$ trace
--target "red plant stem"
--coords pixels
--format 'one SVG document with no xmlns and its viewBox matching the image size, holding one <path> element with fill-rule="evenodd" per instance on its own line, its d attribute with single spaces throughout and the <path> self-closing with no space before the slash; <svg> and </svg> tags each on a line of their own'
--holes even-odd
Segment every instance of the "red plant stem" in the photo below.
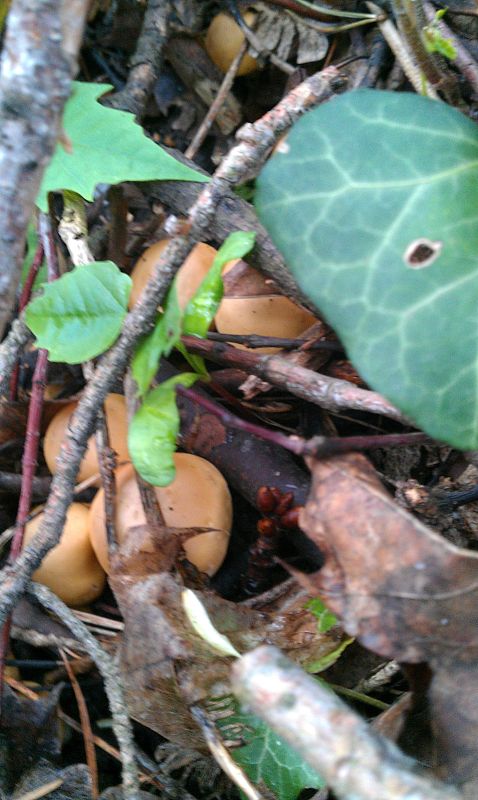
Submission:
<svg viewBox="0 0 478 800">
<path fill-rule="evenodd" d="M 307 440 L 298 436 L 289 436 L 277 431 L 268 429 L 235 416 L 228 411 L 194 390 L 178 385 L 177 393 L 200 405 L 216 416 L 220 418 L 224 425 L 237 429 L 286 449 L 301 457 L 310 456 L 318 458 L 323 458 L 355 450 L 365 450 L 396 446 L 414 445 L 429 442 L 430 438 L 426 434 L 419 432 L 363 436 L 339 437 L 329 437 L 317 436 Z"/>
<path fill-rule="evenodd" d="M 37 465 L 44 394 L 46 382 L 48 362 L 48 350 L 39 349 L 32 382 L 32 389 L 28 412 L 24 450 L 22 458 L 22 481 L 14 535 L 8 559 L 9 563 L 13 563 L 21 553 L 26 522 L 30 511 L 33 493 L 33 482 Z M 39 231 L 42 242 L 41 250 L 45 252 L 48 268 L 48 280 L 53 282 L 58 276 L 58 264 L 53 239 L 50 220 L 45 214 L 40 214 Z M 0 703 L 2 699 L 4 666 L 9 640 L 11 624 L 10 616 L 3 628 L 0 644 Z M 35 257 L 35 262 L 38 256 L 40 265 L 39 248 Z"/>
<path fill-rule="evenodd" d="M 43 261 L 44 251 L 42 243 L 39 243 L 36 250 L 35 254 L 22 290 L 19 301 L 19 312 L 23 311 L 30 299 L 34 282 Z M 11 373 L 9 392 L 9 398 L 13 403 L 17 398 L 19 371 L 19 366 L 18 361 Z"/>
</svg>

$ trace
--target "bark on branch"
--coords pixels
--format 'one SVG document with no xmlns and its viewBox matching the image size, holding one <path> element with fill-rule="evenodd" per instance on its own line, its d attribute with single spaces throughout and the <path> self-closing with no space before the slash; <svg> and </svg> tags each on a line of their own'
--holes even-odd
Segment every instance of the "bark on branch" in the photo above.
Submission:
<svg viewBox="0 0 478 800">
<path fill-rule="evenodd" d="M 51 157 L 58 137 L 62 109 L 68 97 L 87 6 L 87 0 L 14 0 L 7 19 L 7 26 L 0 67 L 0 340 L 11 317 L 19 280 L 27 225 L 32 215 L 43 172 Z"/>
<path fill-rule="evenodd" d="M 233 689 L 237 696 L 296 750 L 315 769 L 319 772 L 340 800 L 459 800 L 460 796 L 455 788 L 439 782 L 419 771 L 417 764 L 399 751 L 395 745 L 372 730 L 366 722 L 348 707 L 329 689 L 323 686 L 273 647 L 263 646 L 245 655 L 235 663 L 232 673 Z"/>
</svg>

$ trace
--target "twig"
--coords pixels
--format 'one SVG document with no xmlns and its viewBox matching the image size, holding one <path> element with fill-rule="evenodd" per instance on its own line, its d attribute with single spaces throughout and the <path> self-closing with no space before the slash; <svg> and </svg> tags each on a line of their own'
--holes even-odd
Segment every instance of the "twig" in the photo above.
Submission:
<svg viewBox="0 0 478 800">
<path fill-rule="evenodd" d="M 217 116 L 234 82 L 235 78 L 243 57 L 247 51 L 248 47 L 247 41 L 244 40 L 236 56 L 233 60 L 222 82 L 218 92 L 207 113 L 196 132 L 193 139 L 185 152 L 185 157 L 189 159 L 193 160 L 205 139 Z"/>
<path fill-rule="evenodd" d="M 93 800 L 97 800 L 99 795 L 98 780 L 98 771 L 91 724 L 87 706 L 80 686 L 65 652 L 60 648 L 59 652 L 73 690 L 77 704 L 81 725 L 81 729 L 83 737 L 87 764 L 89 770 L 92 789 L 92 796 Z"/>
<path fill-rule="evenodd" d="M 31 265 L 20 296 L 18 307 L 20 313 L 22 312 L 30 300 L 33 286 L 43 261 L 44 250 L 41 241 L 38 246 Z M 17 400 L 18 380 L 20 371 L 18 359 L 11 374 L 10 385 L 10 392 L 9 394 L 11 402 Z"/>
<path fill-rule="evenodd" d="M 422 73 L 411 52 L 407 43 L 391 20 L 387 19 L 378 22 L 379 27 L 382 34 L 396 58 L 399 62 L 405 74 L 417 93 L 421 94 L 423 90 L 423 82 Z M 433 87 L 429 85 L 427 87 L 427 96 L 433 99 L 438 99 L 438 95 Z M 371 11 L 378 14 L 381 10 L 376 4 L 367 0 L 367 6 Z"/>
<path fill-rule="evenodd" d="M 193 717 L 200 727 L 209 748 L 214 758 L 218 764 L 225 773 L 249 800 L 263 800 L 263 795 L 261 795 L 251 782 L 242 769 L 232 758 L 222 741 L 216 730 L 214 725 L 201 708 L 197 706 L 191 706 L 190 710 Z"/>
<path fill-rule="evenodd" d="M 41 4 L 33 0 L 14 0 L 9 11 L 0 67 L 0 128 L 3 132 L 0 147 L 0 339 L 11 316 L 19 280 L 27 226 L 32 214 L 42 175 L 53 153 L 59 133 L 61 114 L 69 93 L 85 16 L 89 3 L 85 0 L 42 0 Z"/>
<path fill-rule="evenodd" d="M 395 420 L 407 423 L 402 413 L 378 393 L 360 388 L 350 382 L 329 377 L 292 363 L 279 356 L 255 354 L 223 344 L 201 339 L 191 336 L 183 336 L 182 341 L 188 350 L 216 362 L 246 370 L 273 384 L 282 388 L 299 397 L 333 412 L 350 409 L 383 415 Z"/>
<path fill-rule="evenodd" d="M 21 552 L 26 524 L 30 511 L 33 492 L 33 481 L 37 466 L 45 385 L 47 376 L 48 362 L 48 352 L 44 349 L 39 349 L 32 382 L 32 390 L 29 404 L 24 449 L 22 459 L 22 479 L 14 533 L 8 560 L 13 565 Z M 44 214 L 40 214 L 39 221 L 39 232 L 42 243 L 42 249 L 46 256 L 48 265 L 48 281 L 54 281 L 58 276 L 56 261 L 51 258 L 52 248 L 51 229 L 49 218 Z M 10 617 L 6 620 L 1 634 L 0 655 L 0 700 L 2 699 L 1 690 L 3 683 L 4 666 L 10 633 L 11 621 Z"/>
<path fill-rule="evenodd" d="M 13 568 L 3 570 L 0 600 L 0 623 L 4 620 L 8 611 L 24 589 L 30 576 L 50 549 L 57 544 L 73 494 L 74 484 L 79 465 L 85 451 L 87 440 L 93 431 L 98 409 L 117 377 L 123 373 L 133 349 L 142 334 L 151 329 L 157 314 L 157 307 L 161 302 L 174 275 L 196 242 L 202 239 L 209 229 L 217 208 L 228 188 L 238 183 L 266 157 L 270 149 L 283 132 L 308 109 L 331 97 L 339 80 L 337 71 L 331 67 L 309 78 L 297 87 L 260 120 L 252 125 L 246 125 L 240 133 L 241 142 L 226 157 L 210 182 L 206 184 L 189 214 L 189 236 L 176 236 L 167 246 L 158 260 L 155 272 L 134 309 L 127 317 L 120 336 L 115 344 L 101 360 L 76 409 L 60 452 L 49 498 L 44 511 L 43 519 L 32 544 L 25 549 Z"/>
<path fill-rule="evenodd" d="M 340 800 L 436 800 L 459 800 L 460 796 L 456 790 L 418 772 L 417 764 L 401 753 L 393 743 L 377 735 L 362 718 L 357 715 L 332 692 L 303 671 L 274 647 L 262 646 L 237 660 L 232 669 L 233 690 L 242 702 L 268 724 L 300 754 L 325 780 Z"/>
<path fill-rule="evenodd" d="M 10 330 L 8 334 L 0 345 L 0 387 L 3 394 L 5 391 L 5 385 L 9 378 L 12 370 L 15 366 L 22 350 L 32 336 L 29 330 L 25 324 L 22 317 L 20 317 L 13 321 Z"/>
<path fill-rule="evenodd" d="M 303 347 L 308 350 L 326 350 L 335 353 L 344 353 L 344 348 L 339 342 L 324 340 L 317 340 L 302 338 L 290 338 L 269 336 L 254 334 L 238 334 L 220 333 L 215 331 L 211 331 L 207 333 L 207 340 L 238 344 L 242 344 L 251 349 L 267 347 L 274 347 L 284 349 L 299 349 Z"/>
<path fill-rule="evenodd" d="M 418 432 L 398 434 L 391 434 L 364 436 L 334 437 L 315 436 L 308 440 L 296 435 L 289 436 L 279 431 L 265 428 L 236 416 L 195 390 L 179 385 L 175 388 L 179 395 L 185 397 L 201 406 L 219 418 L 227 426 L 247 433 L 286 449 L 295 454 L 304 457 L 324 458 L 355 450 L 365 450 L 426 443 L 432 440 L 425 434 Z"/>
<path fill-rule="evenodd" d="M 164 57 L 164 48 L 168 39 L 172 10 L 171 0 L 150 0 L 147 5 L 142 29 L 131 64 L 126 85 L 121 91 L 109 98 L 105 104 L 131 112 L 140 117 L 144 112 L 152 87 L 160 72 Z"/>
<path fill-rule="evenodd" d="M 82 644 L 95 663 L 102 676 L 112 715 L 113 729 L 120 749 L 122 762 L 122 779 L 124 796 L 125 800 L 137 800 L 139 788 L 138 774 L 135 762 L 133 736 L 130 722 L 126 709 L 120 672 L 116 659 L 111 658 L 101 647 L 82 622 L 78 620 L 70 609 L 49 590 L 45 587 L 35 583 L 28 584 L 27 592 L 39 602 L 45 608 L 57 616 L 60 621 L 69 628 L 72 633 Z"/>
<path fill-rule="evenodd" d="M 0 471 L 0 488 L 14 494 L 19 493 L 21 489 L 22 477 L 20 474 Z M 32 492 L 33 496 L 44 498 L 47 496 L 51 485 L 51 478 L 46 476 L 44 477 L 34 477 L 32 483 Z"/>
</svg>

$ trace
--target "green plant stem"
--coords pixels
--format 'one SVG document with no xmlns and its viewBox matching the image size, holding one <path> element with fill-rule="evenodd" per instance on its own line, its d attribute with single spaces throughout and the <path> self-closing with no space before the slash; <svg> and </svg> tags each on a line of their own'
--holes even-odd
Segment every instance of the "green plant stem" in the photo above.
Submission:
<svg viewBox="0 0 478 800">
<path fill-rule="evenodd" d="M 335 693 L 370 706 L 380 709 L 382 711 L 386 710 L 390 707 L 389 704 L 358 691 L 332 683 L 322 682 L 328 687 L 332 689 Z"/>
</svg>

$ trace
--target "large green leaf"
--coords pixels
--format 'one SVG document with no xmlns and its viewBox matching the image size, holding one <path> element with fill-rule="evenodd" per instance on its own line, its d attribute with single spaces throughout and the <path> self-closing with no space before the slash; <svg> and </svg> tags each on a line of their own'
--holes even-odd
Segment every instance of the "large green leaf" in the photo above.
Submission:
<svg viewBox="0 0 478 800">
<path fill-rule="evenodd" d="M 130 277 L 121 272 L 112 261 L 89 263 L 76 268 L 50 284 L 45 284 L 43 294 L 30 302 L 25 311 L 25 322 L 37 338 L 36 345 L 49 351 L 49 360 L 54 362 L 81 363 L 97 356 L 113 344 L 120 332 L 126 314 L 131 285 Z"/>
<path fill-rule="evenodd" d="M 133 114 L 99 105 L 96 98 L 113 88 L 109 85 L 74 82 L 72 94 L 65 107 L 63 122 L 64 139 L 66 144 L 58 143 L 52 160 L 46 170 L 36 204 L 43 210 L 47 212 L 47 196 L 50 191 L 67 189 L 75 191 L 87 200 L 92 200 L 96 185 L 100 183 L 115 184 L 124 181 L 167 180 L 206 181 L 207 177 L 185 166 L 168 154 L 158 145 L 146 137 L 141 127 L 135 123 Z"/>
<path fill-rule="evenodd" d="M 308 788 L 318 789 L 325 785 L 323 780 L 301 757 L 268 726 L 256 717 L 243 711 L 236 710 L 234 714 L 222 721 L 218 720 L 217 724 L 223 731 L 225 737 L 232 739 L 239 736 L 245 743 L 242 747 L 231 749 L 231 754 L 235 761 L 242 766 L 249 778 L 256 784 L 265 784 L 276 796 L 280 800 L 296 800 L 303 789 Z"/>
<path fill-rule="evenodd" d="M 443 103 L 410 94 L 361 90 L 340 96 L 306 115 L 292 130 L 283 147 L 267 164 L 258 181 L 256 203 L 259 215 L 285 257 L 300 286 L 340 334 L 349 355 L 369 384 L 387 396 L 431 435 L 464 449 L 478 448 L 478 126 Z M 438 252 L 426 262 L 428 240 Z M 425 245 L 417 250 L 415 244 L 425 240 Z"/>
</svg>

